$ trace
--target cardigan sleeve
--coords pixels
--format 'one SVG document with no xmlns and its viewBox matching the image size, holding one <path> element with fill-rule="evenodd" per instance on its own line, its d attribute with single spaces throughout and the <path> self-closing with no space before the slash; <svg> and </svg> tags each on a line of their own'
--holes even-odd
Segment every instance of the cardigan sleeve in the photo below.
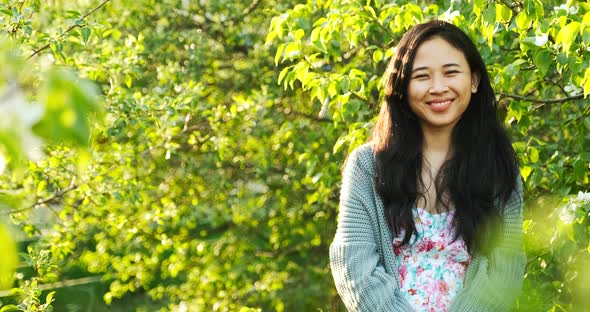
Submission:
<svg viewBox="0 0 590 312">
<path fill-rule="evenodd" d="M 526 257 L 523 250 L 522 244 L 523 204 L 521 179 L 519 174 L 515 190 L 509 199 L 505 208 L 501 234 L 499 242 L 488 258 L 481 256 L 474 278 L 466 283 L 465 290 L 457 296 L 448 311 L 508 311 L 521 289 L 526 262 Z"/>
<path fill-rule="evenodd" d="M 401 296 L 397 282 L 393 276 L 387 273 L 379 260 L 378 247 L 378 242 L 375 236 L 376 230 L 375 215 L 371 216 L 369 209 L 374 204 L 372 182 L 372 176 L 364 170 L 362 164 L 368 164 L 367 158 L 373 156 L 361 153 L 370 151 L 357 149 L 349 156 L 344 170 L 340 200 L 337 229 L 334 240 L 330 246 L 330 264 L 337 291 L 349 311 L 413 311 L 406 300 Z"/>
</svg>

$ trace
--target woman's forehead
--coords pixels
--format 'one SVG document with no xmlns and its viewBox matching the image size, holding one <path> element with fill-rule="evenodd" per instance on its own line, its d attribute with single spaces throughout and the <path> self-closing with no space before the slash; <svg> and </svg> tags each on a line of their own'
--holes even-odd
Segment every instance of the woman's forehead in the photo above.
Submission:
<svg viewBox="0 0 590 312">
<path fill-rule="evenodd" d="M 413 71 L 419 68 L 448 67 L 452 65 L 463 67 L 468 65 L 467 61 L 463 52 L 452 45 L 441 37 L 435 37 L 425 41 L 418 46 L 413 63 Z"/>
</svg>

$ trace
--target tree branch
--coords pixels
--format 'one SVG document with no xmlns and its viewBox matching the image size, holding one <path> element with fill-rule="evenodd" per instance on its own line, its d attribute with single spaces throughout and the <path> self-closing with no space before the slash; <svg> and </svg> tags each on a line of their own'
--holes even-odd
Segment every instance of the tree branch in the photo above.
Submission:
<svg viewBox="0 0 590 312">
<path fill-rule="evenodd" d="M 514 3 L 508 0 L 500 0 L 500 2 L 507 6 L 509 8 L 514 12 L 514 15 L 520 14 L 519 7 L 516 3 Z"/>
<path fill-rule="evenodd" d="M 547 77 L 543 80 L 550 83 L 559 88 L 563 94 L 567 97 L 568 95 L 567 91 L 558 83 Z"/>
<path fill-rule="evenodd" d="M 103 278 L 102 274 L 101 276 L 90 276 L 81 278 L 65 280 L 47 284 L 39 284 L 38 286 L 39 290 L 44 291 L 76 286 L 94 283 L 101 282 Z M 14 295 L 11 290 L 4 290 L 0 292 L 0 298 L 9 297 Z"/>
<path fill-rule="evenodd" d="M 590 106 L 587 106 L 584 110 L 581 115 L 574 119 L 571 119 L 566 122 L 566 125 L 568 125 L 572 122 L 578 122 L 583 119 L 588 115 L 590 114 Z"/>
<path fill-rule="evenodd" d="M 256 7 L 259 4 L 260 0 L 253 0 L 251 4 L 250 4 L 248 8 L 243 11 L 243 15 L 240 18 L 240 19 L 245 17 L 251 13 Z"/>
<path fill-rule="evenodd" d="M 333 120 L 328 118 L 323 118 L 310 114 L 293 110 L 289 110 L 279 109 L 278 111 L 288 116 L 293 115 L 305 118 L 311 120 L 319 122 L 333 123 Z"/>
<path fill-rule="evenodd" d="M 389 35 L 390 38 L 394 38 L 394 34 L 392 33 L 390 29 L 386 28 L 385 26 L 381 24 L 377 18 L 373 17 L 373 16 L 359 0 L 357 0 L 356 3 L 358 5 L 362 8 L 363 12 L 364 12 L 370 17 L 372 21 L 380 27 L 385 33 Z"/>
<path fill-rule="evenodd" d="M 22 212 L 33 209 L 38 206 L 45 204 L 47 204 L 59 198 L 60 198 L 66 193 L 77 188 L 78 186 L 79 185 L 75 185 L 75 176 L 70 182 L 70 184 L 65 188 L 54 194 L 50 197 L 36 202 L 33 205 L 26 207 L 14 210 L 9 211 L 8 214 L 13 214 Z"/>
<path fill-rule="evenodd" d="M 78 20 L 82 21 L 90 15 L 101 8 L 102 7 L 108 2 L 111 0 L 104 0 L 102 3 L 92 10 L 84 15 Z M 50 43 L 49 43 L 44 46 L 34 51 L 27 59 L 30 59 L 36 55 L 50 47 Z M 58 36 L 58 38 L 62 38 L 62 37 L 73 29 L 77 27 L 81 27 L 81 25 L 79 24 L 75 24 L 71 26 L 66 30 L 64 31 Z"/>
<path fill-rule="evenodd" d="M 532 98 L 514 94 L 502 93 L 498 93 L 498 94 L 501 98 L 512 98 L 518 100 L 534 103 L 543 103 L 547 104 L 558 103 L 563 103 L 569 101 L 577 100 L 582 99 L 584 98 L 583 94 L 561 98 L 555 99 L 544 99 Z"/>
</svg>

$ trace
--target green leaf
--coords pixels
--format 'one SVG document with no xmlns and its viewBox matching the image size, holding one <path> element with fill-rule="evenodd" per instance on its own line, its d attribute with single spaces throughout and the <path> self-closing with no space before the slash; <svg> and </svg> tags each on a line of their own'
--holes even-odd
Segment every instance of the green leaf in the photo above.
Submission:
<svg viewBox="0 0 590 312">
<path fill-rule="evenodd" d="M 283 31 L 283 25 L 286 21 L 289 16 L 285 13 L 278 16 L 276 16 L 272 18 L 270 27 L 269 32 L 269 34 L 267 35 L 265 44 L 269 44 L 275 37 L 277 37 L 281 40 L 284 36 Z"/>
<path fill-rule="evenodd" d="M 485 0 L 474 0 L 473 7 L 473 12 L 474 12 L 476 16 L 480 16 L 487 3 L 487 1 Z"/>
<path fill-rule="evenodd" d="M 557 55 L 556 60 L 558 64 L 562 65 L 566 65 L 568 62 L 568 58 L 567 54 L 563 52 L 559 52 Z"/>
<path fill-rule="evenodd" d="M 70 18 L 75 19 L 79 19 L 82 15 L 79 11 L 73 10 L 68 10 L 65 12 L 67 17 Z"/>
<path fill-rule="evenodd" d="M 0 190 L 0 210 L 5 212 L 9 210 L 19 209 L 23 207 L 23 205 L 26 201 L 30 194 L 22 190 L 21 191 L 5 190 Z"/>
<path fill-rule="evenodd" d="M 395 48 L 390 48 L 386 50 L 385 54 L 385 58 L 389 59 L 391 57 L 395 54 Z"/>
<path fill-rule="evenodd" d="M 21 135 L 13 130 L 8 129 L 0 130 L 0 145 L 3 149 L 2 152 L 8 163 L 14 162 L 15 164 L 22 165 L 27 156 L 24 153 L 22 142 L 20 139 Z"/>
<path fill-rule="evenodd" d="M 587 97 L 590 93 L 590 68 L 587 68 L 584 75 L 584 80 L 583 89 L 584 97 Z"/>
<path fill-rule="evenodd" d="M 305 33 L 303 29 L 297 29 L 297 30 L 294 35 L 295 39 L 299 41 L 305 36 Z"/>
<path fill-rule="evenodd" d="M 16 267 L 18 263 L 17 250 L 16 244 L 11 234 L 8 229 L 4 224 L 0 223 L 0 244 L 2 247 L 2 257 L 0 257 L 0 290 L 4 290 L 10 288 L 14 281 L 14 273 Z"/>
<path fill-rule="evenodd" d="M 512 102 L 511 102 L 508 108 L 507 118 L 508 117 L 512 117 L 516 118 L 517 121 L 520 121 L 527 112 L 528 105 L 522 102 L 518 101 L 514 101 Z"/>
<path fill-rule="evenodd" d="M 312 43 L 313 43 L 319 40 L 319 39 L 321 28 L 317 27 L 319 28 L 314 28 L 311 33 L 310 39 Z"/>
<path fill-rule="evenodd" d="M 539 153 L 537 149 L 535 147 L 531 146 L 530 148 L 529 146 L 529 158 L 532 164 L 533 163 L 537 163 L 539 160 Z"/>
<path fill-rule="evenodd" d="M 332 152 L 334 153 L 332 154 L 337 154 L 341 151 L 344 144 L 348 142 L 349 140 L 348 135 L 344 135 L 340 137 L 339 137 L 335 144 L 334 144 Z"/>
<path fill-rule="evenodd" d="M 575 241 L 578 245 L 580 247 L 585 247 L 588 242 L 588 233 L 587 226 L 579 223 L 582 221 L 583 223 L 583 219 L 581 220 L 575 220 L 578 221 L 572 224 L 574 235 Z"/>
<path fill-rule="evenodd" d="M 505 22 L 505 23 L 510 21 L 512 17 L 512 10 L 505 5 L 500 3 L 496 3 L 496 12 L 495 14 L 496 18 L 496 22 Z"/>
<path fill-rule="evenodd" d="M 289 66 L 284 68 L 283 68 L 279 74 L 278 78 L 278 82 L 276 82 L 280 85 L 282 80 L 289 71 L 291 68 L 291 66 Z"/>
<path fill-rule="evenodd" d="M 2 9 L 0 9 L 0 12 L 4 13 L 4 14 L 12 17 L 13 16 L 13 12 L 11 10 L 4 8 Z"/>
<path fill-rule="evenodd" d="M 271 30 L 267 35 L 265 42 L 265 45 L 267 45 L 271 43 L 273 39 L 277 36 L 277 32 L 273 30 Z M 272 29 L 272 26 L 271 27 Z"/>
<path fill-rule="evenodd" d="M 39 136 L 45 139 L 55 142 L 68 142 L 77 146 L 88 146 L 90 133 L 90 123 L 89 118 L 94 116 L 99 117 L 101 110 L 99 102 L 99 94 L 96 87 L 93 83 L 77 78 L 72 72 L 64 70 L 53 70 L 48 73 L 48 76 L 41 90 L 40 101 L 45 104 L 46 110 L 45 114 L 41 120 L 33 127 L 34 132 Z"/>
<path fill-rule="evenodd" d="M 521 154 L 525 151 L 526 145 L 526 143 L 524 142 L 514 142 L 512 145 L 517 154 Z"/>
<path fill-rule="evenodd" d="M 545 76 L 547 73 L 553 62 L 553 56 L 550 52 L 545 50 L 535 52 L 533 59 L 535 65 L 539 71 L 540 76 Z"/>
<path fill-rule="evenodd" d="M 125 77 L 125 81 L 124 79 L 125 85 L 129 88 L 131 88 L 133 81 L 133 80 L 130 74 L 126 74 Z"/>
<path fill-rule="evenodd" d="M 282 57 L 284 49 L 285 49 L 285 44 L 280 44 L 275 55 L 274 61 L 276 66 L 278 65 L 281 57 Z"/>
<path fill-rule="evenodd" d="M 364 10 L 370 14 L 370 17 L 374 18 L 372 19 L 377 19 L 377 16 L 375 10 L 374 11 L 373 7 L 369 6 L 364 6 Z"/>
<path fill-rule="evenodd" d="M 300 51 L 298 46 L 297 43 L 293 42 L 290 42 L 286 45 L 285 50 L 285 57 L 291 59 L 300 54 Z"/>
<path fill-rule="evenodd" d="M 585 175 L 589 172 L 590 168 L 588 168 L 588 164 L 584 161 L 578 157 L 573 163 L 574 175 L 576 179 L 583 179 Z"/>
<path fill-rule="evenodd" d="M 303 89 L 304 90 L 305 90 L 309 89 L 312 84 L 311 84 L 314 80 L 316 78 L 316 74 L 312 72 L 306 71 L 303 77 L 299 78 L 301 82 Z"/>
<path fill-rule="evenodd" d="M 515 22 L 519 30 L 525 30 L 529 28 L 531 21 L 531 20 L 527 14 L 523 11 L 517 15 Z"/>
<path fill-rule="evenodd" d="M 331 81 L 328 87 L 328 95 L 331 97 L 333 97 L 337 95 L 338 93 L 337 85 L 335 81 Z"/>
<path fill-rule="evenodd" d="M 540 0 L 534 0 L 534 4 L 536 16 L 538 18 L 542 18 L 544 15 L 544 6 L 542 1 Z"/>
<path fill-rule="evenodd" d="M 373 57 L 372 55 L 373 60 L 375 63 L 379 63 L 383 58 L 384 55 L 383 54 L 382 50 L 378 49 L 373 52 Z"/>
<path fill-rule="evenodd" d="M 324 41 L 322 40 L 316 40 L 318 41 L 313 41 L 313 45 L 320 51 L 327 54 L 328 52 L 327 47 Z"/>
<path fill-rule="evenodd" d="M 349 78 L 345 76 L 345 78 L 344 76 L 340 82 L 340 87 L 343 93 L 345 93 L 349 91 L 350 86 L 350 82 Z"/>
<path fill-rule="evenodd" d="M 495 6 L 491 5 L 490 5 L 483 11 L 483 15 L 484 19 L 488 25 L 494 25 L 496 21 L 496 10 Z"/>
<path fill-rule="evenodd" d="M 529 166 L 523 166 L 520 170 L 522 176 L 524 181 L 526 182 L 529 176 L 533 170 L 533 168 Z"/>
<path fill-rule="evenodd" d="M 314 22 L 312 26 L 315 27 L 322 26 L 322 27 L 326 25 L 324 24 L 328 21 L 326 17 L 322 17 L 320 18 Z"/>
<path fill-rule="evenodd" d="M 533 0 L 524 0 L 524 13 L 525 11 L 527 15 L 533 17 L 531 16 L 536 16 L 536 10 L 535 1 Z"/>
<path fill-rule="evenodd" d="M 87 44 L 90 36 L 91 32 L 90 28 L 86 27 L 82 27 L 81 32 L 83 44 Z"/>
<path fill-rule="evenodd" d="M 561 29 L 558 34 L 556 40 L 557 44 L 561 43 L 565 52 L 568 53 L 572 44 L 573 44 L 580 31 L 580 23 L 575 21 L 568 24 Z"/>
<path fill-rule="evenodd" d="M 327 87 L 325 85 L 321 85 L 316 88 L 316 95 L 318 99 L 323 106 L 322 108 L 327 105 L 326 104 L 328 95 Z"/>
<path fill-rule="evenodd" d="M 55 291 L 52 291 L 48 293 L 46 297 L 46 304 L 49 304 L 53 302 L 54 300 L 53 298 L 55 294 Z"/>
<path fill-rule="evenodd" d="M 582 32 L 582 39 L 583 41 L 587 46 L 590 45 L 590 28 L 584 28 L 584 30 Z"/>
<path fill-rule="evenodd" d="M 3 305 L 1 309 L 0 307 L 0 312 L 8 312 L 19 311 L 23 311 L 20 309 L 15 305 L 10 304 L 8 305 Z"/>
<path fill-rule="evenodd" d="M 45 180 L 43 180 L 39 182 L 36 188 L 37 192 L 38 193 L 40 193 L 44 192 L 47 186 L 47 181 Z"/>
</svg>

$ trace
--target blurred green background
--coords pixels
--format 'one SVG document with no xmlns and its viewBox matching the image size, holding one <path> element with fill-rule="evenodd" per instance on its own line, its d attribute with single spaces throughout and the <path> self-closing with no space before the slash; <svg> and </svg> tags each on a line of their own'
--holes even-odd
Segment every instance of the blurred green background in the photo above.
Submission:
<svg viewBox="0 0 590 312">
<path fill-rule="evenodd" d="M 0 237 L 3 258 L 0 263 L 0 311 L 302 311 L 345 311 L 333 285 L 328 262 L 328 247 L 335 232 L 341 165 L 350 150 L 365 142 L 382 100 L 381 77 L 400 37 L 412 25 L 435 18 L 451 21 L 472 36 L 486 62 L 499 103 L 498 115 L 509 130 L 525 182 L 525 248 L 528 260 L 523 292 L 514 305 L 514 311 L 590 311 L 590 248 L 589 244 L 590 180 L 590 3 L 579 1 L 506 0 L 502 1 L 348 1 L 310 0 L 306 1 L 72 0 L 1 0 L 0 11 Z"/>
</svg>

